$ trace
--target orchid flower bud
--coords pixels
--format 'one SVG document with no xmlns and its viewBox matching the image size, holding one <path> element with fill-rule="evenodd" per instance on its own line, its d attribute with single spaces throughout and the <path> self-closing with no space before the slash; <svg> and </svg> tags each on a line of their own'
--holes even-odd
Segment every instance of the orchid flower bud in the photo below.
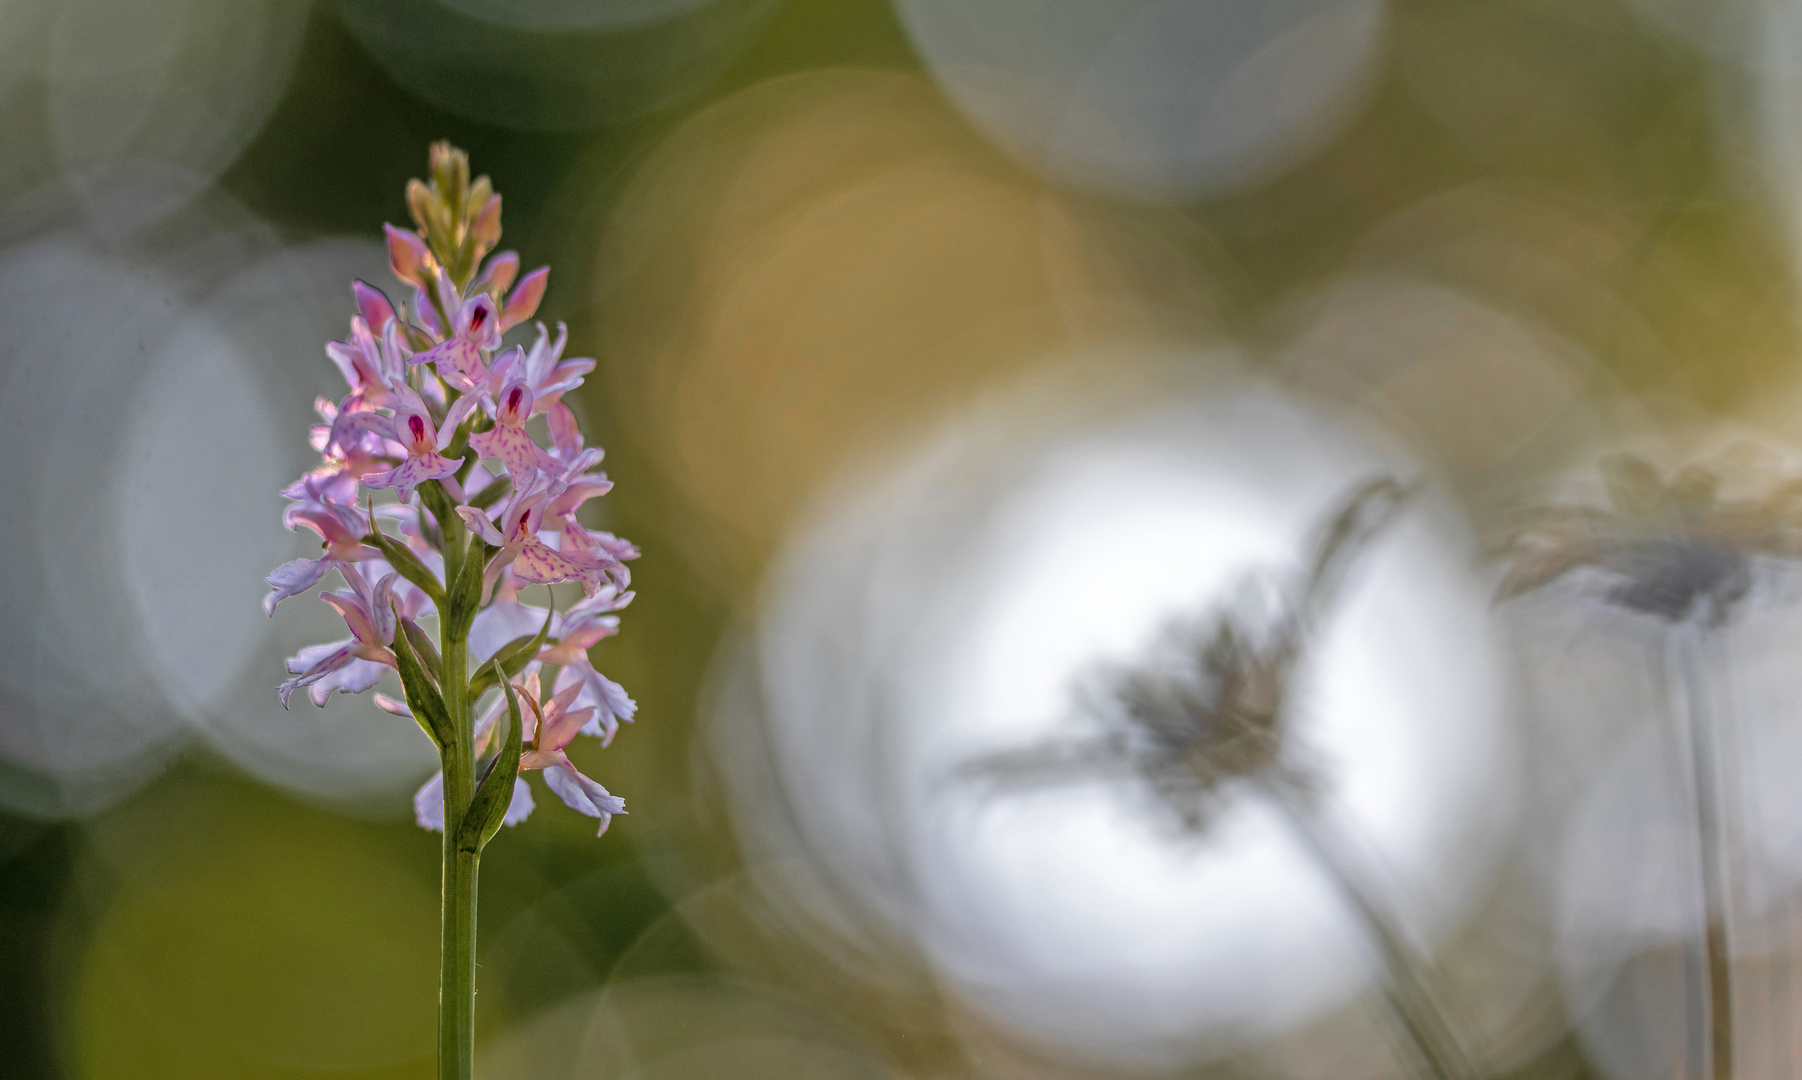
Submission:
<svg viewBox="0 0 1802 1080">
<path fill-rule="evenodd" d="M 435 262 L 424 240 L 416 233 L 398 229 L 391 225 L 384 225 L 391 263 L 395 277 L 421 288 L 432 278 Z"/>
</svg>

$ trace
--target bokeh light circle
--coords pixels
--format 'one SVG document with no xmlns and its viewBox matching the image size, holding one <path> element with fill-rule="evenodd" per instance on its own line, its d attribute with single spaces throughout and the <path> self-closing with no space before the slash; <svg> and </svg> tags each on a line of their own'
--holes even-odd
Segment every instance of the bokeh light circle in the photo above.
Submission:
<svg viewBox="0 0 1802 1080">
<path fill-rule="evenodd" d="M 896 0 L 897 11 L 924 63 L 962 109 L 1009 150 L 1060 178 L 1087 187 L 1144 198 L 1184 200 L 1225 194 L 1266 180 L 1320 150 L 1354 115 L 1376 71 L 1386 21 L 1383 0 L 1226 0 L 1203 4 L 1164 0 L 1095 4 L 1072 0 L 1028 5 L 987 0 Z"/>
<path fill-rule="evenodd" d="M 40 188 L 63 189 L 74 196 L 98 225 L 121 232 L 164 218 L 200 194 L 248 146 L 275 107 L 294 67 L 310 5 L 298 0 L 26 0 L 0 9 L 0 119 L 9 134 L 8 153 L 0 164 L 0 205 Z"/>
<path fill-rule="evenodd" d="M 1257 565 L 1291 566 L 1310 526 L 1344 489 L 1374 471 L 1412 468 L 1327 413 L 1251 382 L 1230 378 L 1141 397 L 1103 389 L 1089 407 L 1060 410 L 1034 394 L 980 411 L 878 481 L 867 477 L 792 542 L 766 604 L 758 644 L 774 773 L 796 820 L 800 858 L 922 952 L 957 998 L 1027 1041 L 1098 1062 L 1162 1068 L 1295 1027 L 1334 1007 L 1374 977 L 1370 948 L 1333 887 L 1266 801 L 1235 797 L 1205 837 L 1185 842 L 1147 818 L 1142 797 L 1117 787 L 1088 786 L 996 796 L 951 782 L 959 764 L 998 748 L 1050 738 L 1070 723 L 1072 682 L 1097 661 L 1130 658 L 1168 618 L 1222 598 L 1238 573 Z M 1303 677 L 1295 739 L 1327 775 L 1325 814 L 1380 871 L 1386 901 L 1423 946 L 1453 927 L 1483 881 L 1511 803 L 1506 685 L 1465 537 L 1446 505 L 1429 499 L 1375 553 Z M 808 893 L 807 877 L 773 866 L 771 887 Z"/>
</svg>

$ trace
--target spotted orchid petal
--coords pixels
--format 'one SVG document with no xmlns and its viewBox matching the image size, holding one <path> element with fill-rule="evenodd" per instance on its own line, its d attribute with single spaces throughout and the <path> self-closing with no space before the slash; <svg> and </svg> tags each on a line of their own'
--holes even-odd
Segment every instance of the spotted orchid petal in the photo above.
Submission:
<svg viewBox="0 0 1802 1080">
<path fill-rule="evenodd" d="M 516 486 L 530 484 L 540 473 L 554 471 L 559 467 L 558 461 L 537 445 L 523 429 L 502 424 L 470 438 L 470 445 L 483 459 L 500 459 Z"/>
</svg>

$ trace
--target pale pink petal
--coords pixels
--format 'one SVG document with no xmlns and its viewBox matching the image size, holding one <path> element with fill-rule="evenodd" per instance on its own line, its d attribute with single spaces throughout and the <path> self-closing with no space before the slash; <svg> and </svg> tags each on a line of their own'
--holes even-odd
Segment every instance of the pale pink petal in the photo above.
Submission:
<svg viewBox="0 0 1802 1080">
<path fill-rule="evenodd" d="M 469 671 L 476 671 L 504 645 L 522 636 L 535 635 L 544 623 L 545 609 L 517 603 L 503 603 L 498 600 L 477 614 L 469 630 L 467 642 L 470 658 Z"/>
<path fill-rule="evenodd" d="M 516 776 L 512 796 L 502 822 L 506 826 L 515 826 L 526 820 L 535 809 L 535 802 L 528 783 L 522 778 Z"/>
<path fill-rule="evenodd" d="M 345 644 L 315 662 L 302 673 L 278 685 L 278 696 L 284 708 L 288 708 L 291 695 L 297 689 L 315 684 L 339 669 L 354 661 L 353 645 Z"/>
<path fill-rule="evenodd" d="M 604 495 L 610 491 L 613 486 L 612 482 L 603 475 L 580 478 L 568 484 L 561 493 L 554 498 L 546 511 L 547 518 L 558 518 L 575 513 L 587 500 Z"/>
<path fill-rule="evenodd" d="M 626 814 L 623 799 L 612 795 L 600 784 L 583 775 L 565 760 L 560 766 L 546 769 L 544 775 L 547 785 L 569 807 L 587 816 L 598 818 L 601 824 L 596 836 L 605 834 L 612 816 Z"/>
<path fill-rule="evenodd" d="M 479 351 L 474 344 L 461 337 L 454 337 L 446 341 L 413 355 L 409 360 L 412 365 L 431 364 L 439 375 L 460 388 L 471 382 L 474 373 L 482 370 Z"/>
<path fill-rule="evenodd" d="M 444 779 L 442 770 L 432 776 L 416 793 L 413 800 L 417 823 L 422 828 L 437 832 L 444 832 Z"/>
<path fill-rule="evenodd" d="M 390 301 L 380 290 L 357 279 L 353 284 L 353 290 L 359 311 L 367 326 L 378 332 L 385 328 L 389 320 L 395 318 L 395 311 Z"/>
<path fill-rule="evenodd" d="M 314 704 L 322 708 L 332 693 L 358 694 L 367 691 L 376 685 L 387 671 L 393 668 L 392 660 L 386 664 L 354 657 L 350 662 L 326 675 L 312 684 L 309 693 Z"/>
<path fill-rule="evenodd" d="M 503 296 L 516 278 L 520 261 L 517 253 L 510 251 L 502 251 L 489 258 L 484 268 L 471 285 L 472 290 L 489 291 Z"/>
<path fill-rule="evenodd" d="M 322 558 L 314 560 L 299 559 L 288 562 L 272 571 L 265 579 L 272 591 L 262 600 L 265 613 L 272 617 L 275 609 L 279 602 L 289 597 L 303 593 L 314 586 L 331 567 L 330 560 Z"/>
<path fill-rule="evenodd" d="M 457 513 L 471 530 L 492 546 L 500 547 L 504 545 L 505 541 L 503 536 L 484 511 L 474 507 L 460 505 L 455 508 Z"/>
<path fill-rule="evenodd" d="M 464 458 L 448 459 L 434 451 L 410 457 L 399 466 L 382 472 L 367 474 L 361 479 L 364 485 L 374 488 L 394 488 L 403 500 L 410 498 L 414 489 L 428 479 L 437 479 L 454 474 L 461 466 Z"/>
<path fill-rule="evenodd" d="M 524 581 L 546 584 L 570 580 L 583 580 L 586 586 L 592 578 L 594 590 L 598 590 L 603 567 L 592 559 L 577 557 L 556 550 L 533 537 L 524 544 L 512 565 L 514 573 Z"/>
<path fill-rule="evenodd" d="M 479 404 L 479 397 L 474 394 L 464 394 L 448 410 L 440 431 L 436 446 L 439 451 L 444 450 L 455 437 L 456 429 Z"/>
<path fill-rule="evenodd" d="M 579 680 L 582 691 L 575 704 L 591 706 L 596 710 L 592 718 L 578 733 L 601 738 L 608 745 L 616 733 L 619 721 L 632 722 L 636 711 L 636 704 L 620 685 L 605 677 L 587 663 L 564 668 L 557 681 L 561 687 L 566 681 Z"/>
<path fill-rule="evenodd" d="M 547 417 L 552 437 L 553 445 L 559 454 L 566 459 L 572 457 L 582 449 L 583 439 L 574 415 L 567 405 L 558 402 L 549 407 Z"/>
<path fill-rule="evenodd" d="M 521 347 L 515 346 L 495 356 L 489 367 L 490 372 L 494 385 L 501 385 L 510 379 L 518 376 L 518 370 L 522 365 L 524 352 Z"/>
<path fill-rule="evenodd" d="M 413 308 L 424 327 L 432 337 L 437 338 L 444 336 L 444 328 L 433 305 L 431 298 L 421 283 L 416 283 Z"/>
<path fill-rule="evenodd" d="M 321 599 L 338 611 L 349 627 L 355 639 L 359 642 L 365 643 L 379 640 L 377 628 L 372 622 L 369 614 L 365 609 L 361 598 L 337 592 L 329 592 L 321 594 Z"/>
</svg>

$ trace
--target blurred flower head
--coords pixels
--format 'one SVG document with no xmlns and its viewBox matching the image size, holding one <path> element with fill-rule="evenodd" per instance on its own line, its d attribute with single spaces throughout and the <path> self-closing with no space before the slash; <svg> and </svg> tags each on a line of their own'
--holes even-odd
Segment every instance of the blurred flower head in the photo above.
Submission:
<svg viewBox="0 0 1802 1080">
<path fill-rule="evenodd" d="M 1727 459 L 1709 465 L 1692 464 L 1678 470 L 1667 482 L 1647 460 L 1625 453 L 1604 458 L 1598 465 L 1608 494 L 1609 506 L 1562 505 L 1533 509 L 1500 546 L 1499 555 L 1511 564 L 1496 596 L 1504 600 L 1543 588 L 1573 574 L 1599 585 L 1607 602 L 1675 622 L 1696 616 L 1713 624 L 1724 621 L 1753 585 L 1754 559 L 1790 559 L 1802 555 L 1802 478 L 1768 478 L 1769 470 L 1737 467 L 1732 458 L 1759 457 L 1757 450 L 1742 448 Z M 1753 494 L 1729 498 L 1722 491 L 1743 472 L 1752 474 Z"/>
<path fill-rule="evenodd" d="M 1368 544 L 1396 517 L 1411 490 L 1386 475 L 1357 486 L 1319 531 L 1308 561 L 1298 572 L 1255 571 L 1245 576 L 1226 604 L 1199 617 L 1171 622 L 1141 658 L 1101 669 L 1077 692 L 1082 709 L 1103 729 L 1100 736 L 1000 753 L 969 763 L 962 772 L 1011 784 L 1078 781 L 1108 775 L 1138 776 L 1187 831 L 1205 828 L 1218 797 L 1237 780 L 1279 786 L 1288 794 L 1305 796 L 1315 785 L 1315 777 L 1285 752 L 1285 703 L 1290 682 L 1310 636 L 1330 608 L 1339 584 Z"/>
</svg>

